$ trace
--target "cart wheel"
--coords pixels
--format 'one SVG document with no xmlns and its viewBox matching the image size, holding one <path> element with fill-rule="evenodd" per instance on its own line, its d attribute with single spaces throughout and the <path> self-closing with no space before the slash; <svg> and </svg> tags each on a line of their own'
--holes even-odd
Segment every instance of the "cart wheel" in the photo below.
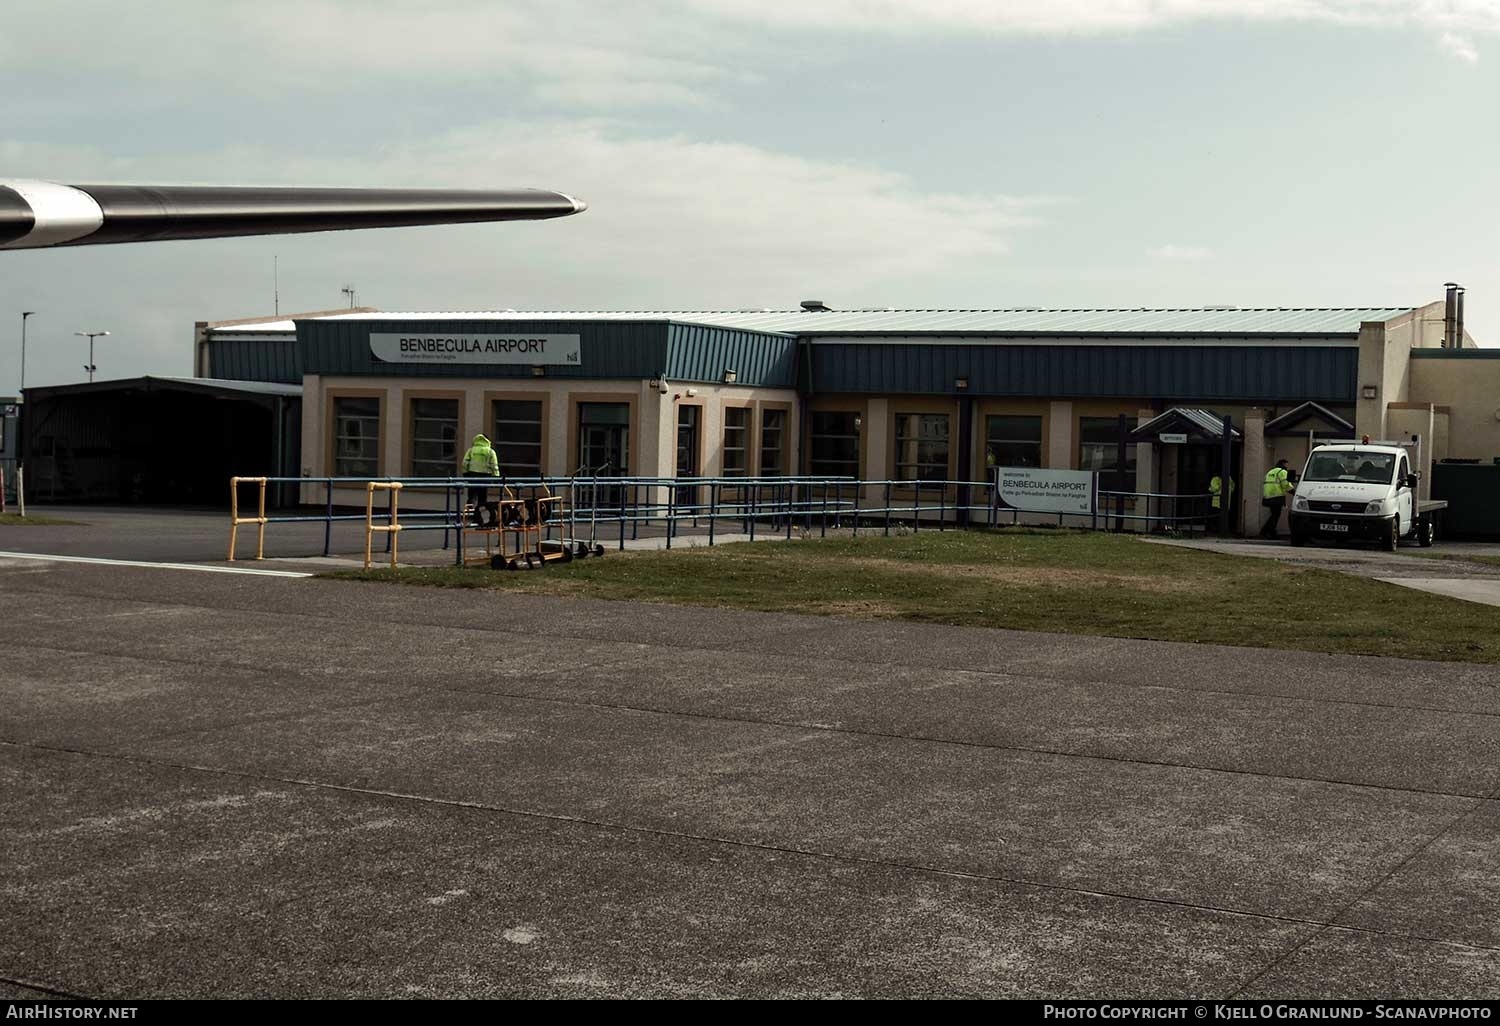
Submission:
<svg viewBox="0 0 1500 1026">
<path fill-rule="evenodd" d="M 574 559 L 574 553 L 572 547 L 563 547 L 561 550 L 561 563 L 571 563 Z"/>
<path fill-rule="evenodd" d="M 605 554 L 605 549 L 603 545 L 596 543 L 593 550 L 594 556 L 602 558 Z"/>
<path fill-rule="evenodd" d="M 537 565 L 534 555 L 528 551 L 524 557 L 526 569 L 530 570 L 535 569 Z"/>
<path fill-rule="evenodd" d="M 495 555 L 490 558 L 490 568 L 493 570 L 507 570 L 511 568 L 509 562 L 503 555 Z"/>
</svg>

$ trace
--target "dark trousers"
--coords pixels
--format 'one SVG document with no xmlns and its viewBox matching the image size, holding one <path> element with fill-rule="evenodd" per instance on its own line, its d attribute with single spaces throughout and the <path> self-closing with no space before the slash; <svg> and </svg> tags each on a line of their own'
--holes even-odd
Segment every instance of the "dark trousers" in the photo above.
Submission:
<svg viewBox="0 0 1500 1026">
<path fill-rule="evenodd" d="M 484 486 L 468 487 L 467 494 L 468 501 L 477 507 L 486 505 L 488 501 L 488 487 Z M 463 477 L 470 478 L 482 478 L 488 476 L 467 470 Z"/>
<path fill-rule="evenodd" d="M 1265 500 L 1265 504 L 1270 513 L 1269 518 L 1259 534 L 1263 537 L 1268 538 L 1277 538 L 1277 531 L 1285 504 L 1284 496 Z"/>
</svg>

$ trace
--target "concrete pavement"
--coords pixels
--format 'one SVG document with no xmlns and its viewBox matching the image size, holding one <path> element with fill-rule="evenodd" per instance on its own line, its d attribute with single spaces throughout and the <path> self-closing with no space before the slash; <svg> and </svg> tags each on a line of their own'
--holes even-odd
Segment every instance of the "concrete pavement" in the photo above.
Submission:
<svg viewBox="0 0 1500 1026">
<path fill-rule="evenodd" d="M 1500 835 L 1500 668 L 1265 651 L 660 606 L 0 560 L 5 609 L 0 728 L 1 985 L 99 997 L 204 996 L 1492 996 L 1500 985 L 1500 877 L 1491 854 Z"/>
</svg>

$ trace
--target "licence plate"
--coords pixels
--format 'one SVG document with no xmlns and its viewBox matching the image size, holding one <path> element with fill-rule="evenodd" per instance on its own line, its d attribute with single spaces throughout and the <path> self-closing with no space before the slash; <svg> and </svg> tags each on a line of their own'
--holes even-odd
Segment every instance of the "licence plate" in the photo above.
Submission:
<svg viewBox="0 0 1500 1026">
<path fill-rule="evenodd" d="M 1320 531 L 1333 532 L 1348 532 L 1349 528 L 1349 524 L 1335 523 L 1322 523 L 1318 525 Z"/>
</svg>

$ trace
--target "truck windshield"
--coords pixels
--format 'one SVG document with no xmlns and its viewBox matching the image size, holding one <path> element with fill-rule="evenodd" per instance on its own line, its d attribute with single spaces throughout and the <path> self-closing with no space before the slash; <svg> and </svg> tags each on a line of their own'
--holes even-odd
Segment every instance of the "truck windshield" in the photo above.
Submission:
<svg viewBox="0 0 1500 1026">
<path fill-rule="evenodd" d="M 1386 484 L 1391 482 L 1396 460 L 1394 454 L 1372 451 L 1350 450 L 1345 451 L 1315 454 L 1309 464 L 1303 479 L 1312 482 L 1348 482 Z"/>
</svg>

